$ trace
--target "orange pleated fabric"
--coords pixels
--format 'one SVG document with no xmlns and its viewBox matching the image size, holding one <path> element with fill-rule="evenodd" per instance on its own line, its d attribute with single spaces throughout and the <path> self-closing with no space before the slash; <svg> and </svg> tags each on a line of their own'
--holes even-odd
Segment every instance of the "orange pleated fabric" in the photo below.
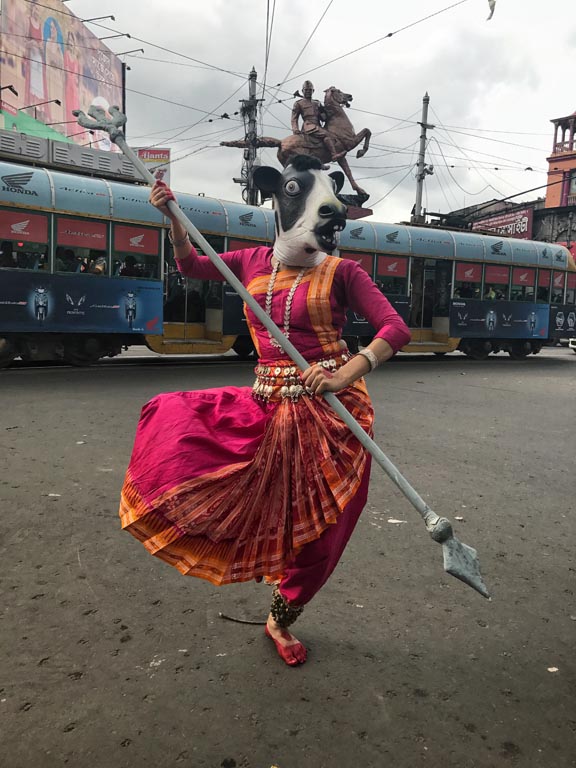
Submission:
<svg viewBox="0 0 576 768">
<path fill-rule="evenodd" d="M 203 578 L 216 585 L 221 585 L 266 577 L 271 580 L 280 579 L 286 565 L 305 544 L 319 538 L 329 525 L 336 523 L 339 515 L 357 492 L 366 464 L 366 454 L 356 439 L 322 399 L 305 396 L 294 402 L 288 399 L 276 405 L 253 459 L 235 464 L 183 483 L 151 501 L 143 499 L 129 469 L 123 487 L 120 511 L 122 526 L 143 543 L 148 551 L 176 568 L 183 574 Z M 364 384 L 361 380 L 337 396 L 370 435 L 372 430 L 373 412 Z"/>
</svg>

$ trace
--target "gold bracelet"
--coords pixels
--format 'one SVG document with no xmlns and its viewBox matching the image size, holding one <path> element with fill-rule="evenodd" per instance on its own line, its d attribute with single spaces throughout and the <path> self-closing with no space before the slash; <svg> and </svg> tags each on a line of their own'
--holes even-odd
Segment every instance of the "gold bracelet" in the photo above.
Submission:
<svg viewBox="0 0 576 768">
<path fill-rule="evenodd" d="M 379 361 L 377 357 L 373 351 L 367 348 L 362 350 L 357 353 L 365 358 L 369 363 L 371 373 L 379 365 Z"/>
<path fill-rule="evenodd" d="M 173 247 L 178 247 L 183 245 L 187 242 L 190 242 L 189 234 L 186 232 L 185 237 L 180 240 L 174 241 L 173 236 L 171 229 L 168 232 L 168 238 Z"/>
</svg>

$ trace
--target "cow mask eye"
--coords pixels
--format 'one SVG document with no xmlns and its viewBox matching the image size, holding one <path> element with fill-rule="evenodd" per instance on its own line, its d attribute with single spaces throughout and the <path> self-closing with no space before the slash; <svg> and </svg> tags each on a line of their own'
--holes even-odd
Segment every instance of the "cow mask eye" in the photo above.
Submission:
<svg viewBox="0 0 576 768">
<path fill-rule="evenodd" d="M 286 183 L 284 188 L 287 194 L 291 196 L 295 196 L 299 194 L 301 190 L 299 183 L 293 179 Z"/>
</svg>

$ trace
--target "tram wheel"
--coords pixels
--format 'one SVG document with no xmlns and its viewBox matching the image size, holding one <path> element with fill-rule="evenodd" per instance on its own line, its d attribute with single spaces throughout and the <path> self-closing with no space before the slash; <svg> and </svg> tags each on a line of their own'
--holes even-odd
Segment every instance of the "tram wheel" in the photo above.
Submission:
<svg viewBox="0 0 576 768">
<path fill-rule="evenodd" d="M 101 349 L 98 339 L 92 338 L 85 339 L 83 338 L 74 338 L 65 341 L 63 356 L 65 361 L 76 367 L 84 367 L 89 366 L 98 361 L 101 356 Z"/>
<path fill-rule="evenodd" d="M 481 361 L 486 359 L 490 353 L 492 348 L 490 342 L 476 341 L 474 342 L 468 342 L 462 346 L 462 350 L 467 357 L 474 360 Z"/>
<path fill-rule="evenodd" d="M 518 342 L 513 342 L 508 349 L 508 353 L 513 360 L 524 360 L 530 354 L 532 350 L 531 346 L 529 342 L 524 342 L 520 341 Z"/>
<path fill-rule="evenodd" d="M 7 368 L 12 362 L 17 355 L 17 351 L 16 347 L 12 341 L 4 337 L 0 337 L 0 368 Z"/>
<path fill-rule="evenodd" d="M 243 360 L 247 360 L 255 351 L 254 345 L 250 336 L 238 336 L 232 346 L 232 348 L 237 355 Z"/>
</svg>

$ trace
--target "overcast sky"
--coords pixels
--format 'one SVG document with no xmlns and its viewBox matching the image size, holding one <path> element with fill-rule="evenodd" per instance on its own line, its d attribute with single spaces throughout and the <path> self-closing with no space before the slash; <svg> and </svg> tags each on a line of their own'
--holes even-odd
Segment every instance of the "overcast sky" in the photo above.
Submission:
<svg viewBox="0 0 576 768">
<path fill-rule="evenodd" d="M 144 54 L 123 57 L 130 67 L 126 86 L 142 94 L 127 92 L 128 139 L 135 146 L 171 146 L 173 154 L 172 181 L 173 189 L 239 201 L 241 188 L 232 181 L 241 168 L 241 150 L 218 147 L 219 140 L 243 137 L 242 123 L 210 118 L 238 110 L 239 99 L 248 94 L 243 82 L 253 65 L 262 84 L 265 67 L 267 9 L 275 10 L 266 79 L 264 134 L 280 138 L 289 134 L 292 94 L 308 76 L 316 87 L 315 97 L 323 98 L 323 90 L 333 85 L 355 96 L 349 116 L 357 132 L 365 126 L 373 131 L 372 147 L 363 159 L 348 155 L 355 177 L 369 194 L 376 221 L 407 221 L 415 198 L 414 164 L 417 158 L 422 97 L 426 91 L 431 95 L 429 121 L 434 124 L 426 160 L 434 165 L 434 175 L 427 177 L 423 203 L 428 210 L 444 212 L 490 199 L 507 196 L 546 183 L 546 158 L 552 149 L 553 129 L 550 120 L 576 111 L 574 80 L 576 43 L 574 0 L 497 0 L 494 17 L 488 22 L 488 0 L 469 0 L 334 63 L 329 61 L 443 9 L 458 0 L 407 0 L 383 3 L 379 0 L 269 0 L 72 0 L 66 5 L 82 19 L 112 13 L 116 20 L 98 22 L 148 42 L 125 39 L 107 41 L 116 53 L 143 46 Z M 262 164 L 277 165 L 274 149 L 262 151 Z M 91 23 L 90 28 L 101 37 L 112 33 Z M 302 49 L 323 14 L 325 14 L 303 53 Z M 176 54 L 202 60 L 204 67 Z M 534 199 L 545 190 L 516 199 Z M 180 103 L 180 107 L 152 97 Z M 276 96 L 273 87 L 283 82 Z"/>
</svg>

